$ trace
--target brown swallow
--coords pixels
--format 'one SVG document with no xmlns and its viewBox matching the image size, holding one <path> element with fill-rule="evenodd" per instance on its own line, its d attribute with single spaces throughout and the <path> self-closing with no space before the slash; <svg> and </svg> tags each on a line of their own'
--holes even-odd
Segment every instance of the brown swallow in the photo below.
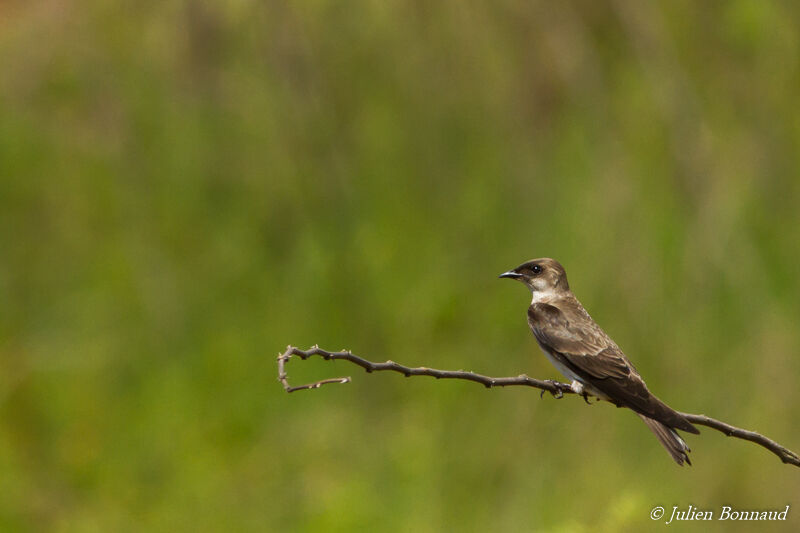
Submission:
<svg viewBox="0 0 800 533">
<path fill-rule="evenodd" d="M 619 347 L 595 322 L 570 290 L 565 271 L 560 263 L 549 257 L 529 261 L 499 276 L 518 280 L 525 284 L 532 293 L 532 301 L 527 313 L 529 325 L 539 345 L 552 364 L 570 381 L 573 391 L 585 397 L 589 394 L 635 411 L 653 432 L 678 465 L 691 464 L 688 456 L 689 448 L 683 439 L 677 434 L 676 429 L 698 434 L 698 430 L 678 412 L 668 406 L 649 391 L 641 376 Z"/>
</svg>

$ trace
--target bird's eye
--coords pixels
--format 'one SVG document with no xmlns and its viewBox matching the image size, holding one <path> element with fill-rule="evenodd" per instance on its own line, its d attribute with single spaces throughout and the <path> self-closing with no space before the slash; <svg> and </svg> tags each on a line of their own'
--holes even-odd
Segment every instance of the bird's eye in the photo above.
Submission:
<svg viewBox="0 0 800 533">
<path fill-rule="evenodd" d="M 540 274 L 542 271 L 543 270 L 541 266 L 539 265 L 534 265 L 531 267 L 531 271 L 535 274 Z"/>
</svg>

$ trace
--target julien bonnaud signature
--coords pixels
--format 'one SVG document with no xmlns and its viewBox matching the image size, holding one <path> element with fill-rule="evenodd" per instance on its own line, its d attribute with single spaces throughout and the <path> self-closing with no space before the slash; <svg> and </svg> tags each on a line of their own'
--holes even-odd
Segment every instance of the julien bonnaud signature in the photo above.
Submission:
<svg viewBox="0 0 800 533">
<path fill-rule="evenodd" d="M 790 507 L 788 504 L 783 509 L 749 510 L 735 509 L 729 506 L 723 506 L 718 511 L 701 509 L 690 505 L 684 509 L 679 509 L 677 505 L 672 507 L 665 525 L 677 521 L 712 520 L 717 520 L 721 521 L 726 520 L 737 521 L 741 520 L 750 521 L 786 521 Z M 665 515 L 665 509 L 661 506 L 656 506 L 651 511 L 651 519 L 656 520 L 662 519 Z"/>
</svg>

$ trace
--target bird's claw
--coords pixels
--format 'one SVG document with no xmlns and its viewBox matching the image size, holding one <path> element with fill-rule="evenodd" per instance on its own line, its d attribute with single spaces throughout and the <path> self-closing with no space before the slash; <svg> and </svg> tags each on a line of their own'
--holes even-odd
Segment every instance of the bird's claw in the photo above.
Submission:
<svg viewBox="0 0 800 533">
<path fill-rule="evenodd" d="M 554 390 L 543 389 L 540 394 L 540 398 L 543 398 L 545 392 L 549 392 L 556 399 L 560 399 L 564 396 L 560 386 L 560 382 L 553 380 L 548 379 L 544 381 L 553 386 Z"/>
</svg>

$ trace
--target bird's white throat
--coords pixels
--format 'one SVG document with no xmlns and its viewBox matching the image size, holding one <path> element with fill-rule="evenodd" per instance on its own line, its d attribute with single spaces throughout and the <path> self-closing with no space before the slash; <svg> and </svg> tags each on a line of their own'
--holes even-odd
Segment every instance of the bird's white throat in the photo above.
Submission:
<svg viewBox="0 0 800 533">
<path fill-rule="evenodd" d="M 539 303 L 546 303 L 551 301 L 556 298 L 557 294 L 554 290 L 550 289 L 545 291 L 535 290 L 531 290 L 532 294 L 532 298 L 531 305 Z"/>
</svg>

